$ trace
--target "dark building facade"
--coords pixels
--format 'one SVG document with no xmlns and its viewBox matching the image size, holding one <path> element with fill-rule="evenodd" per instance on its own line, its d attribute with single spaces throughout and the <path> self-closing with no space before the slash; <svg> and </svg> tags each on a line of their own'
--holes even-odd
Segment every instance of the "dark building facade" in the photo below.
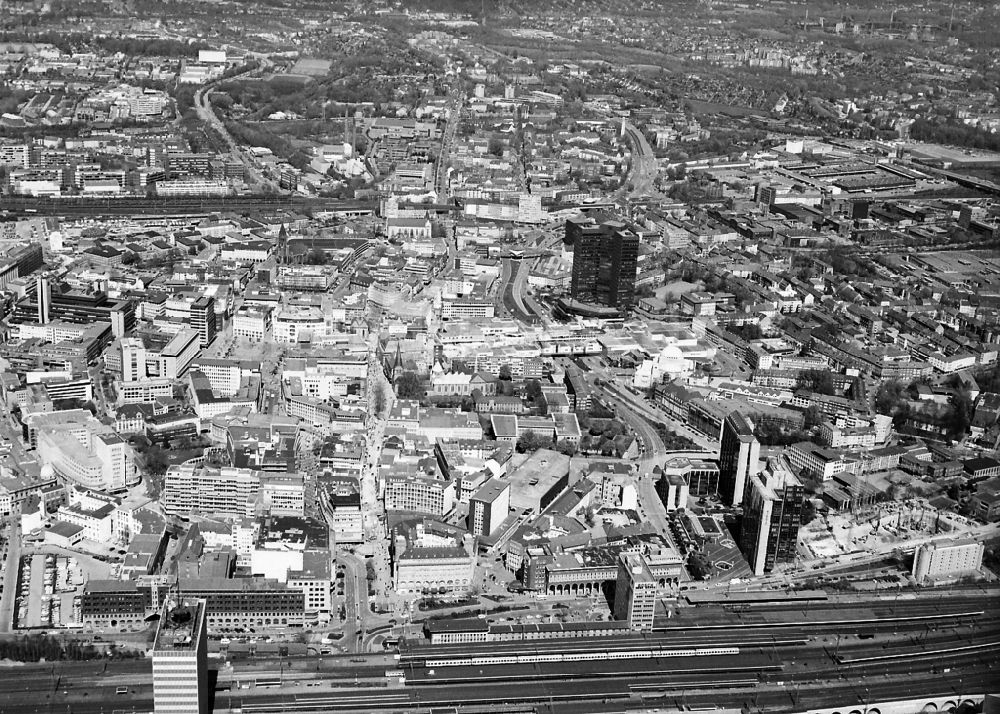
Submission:
<svg viewBox="0 0 1000 714">
<path fill-rule="evenodd" d="M 625 311 L 631 308 L 635 300 L 635 286 L 637 271 L 639 236 L 618 221 L 607 221 L 599 224 L 592 218 L 567 220 L 565 242 L 573 247 L 573 264 L 571 284 L 571 298 L 578 302 L 605 306 Z"/>
<path fill-rule="evenodd" d="M 757 472 L 760 453 L 760 444 L 754 435 L 752 423 L 740 412 L 734 411 L 727 416 L 723 422 L 721 431 L 718 486 L 720 497 L 726 505 L 736 506 L 741 504 L 748 478 Z"/>
<path fill-rule="evenodd" d="M 7 251 L 7 258 L 16 263 L 19 277 L 23 277 L 29 275 L 43 266 L 43 254 L 42 245 L 35 243 L 28 243 L 15 246 Z"/>
<path fill-rule="evenodd" d="M 81 619 L 90 626 L 117 628 L 138 627 L 150 613 L 160 607 L 167 592 L 172 588 L 179 588 L 184 595 L 205 600 L 208 625 L 214 631 L 229 631 L 235 628 L 301 626 L 305 621 L 305 596 L 302 590 L 288 587 L 278 581 L 261 578 L 234 578 L 208 577 L 175 579 L 170 577 L 152 576 L 135 581 L 93 580 L 88 583 L 81 597 Z"/>
<path fill-rule="evenodd" d="M 793 561 L 796 555 L 797 535 L 800 527 L 804 489 L 800 481 L 785 466 L 774 466 L 766 473 L 752 475 L 749 479 L 744 500 L 744 512 L 740 532 L 740 547 L 755 575 L 761 575 L 772 570 L 777 563 Z"/>
</svg>

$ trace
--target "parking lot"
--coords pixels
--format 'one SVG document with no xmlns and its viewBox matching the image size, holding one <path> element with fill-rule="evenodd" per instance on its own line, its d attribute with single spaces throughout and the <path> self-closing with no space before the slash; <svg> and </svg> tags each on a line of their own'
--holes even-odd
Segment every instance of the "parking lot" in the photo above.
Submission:
<svg viewBox="0 0 1000 714">
<path fill-rule="evenodd" d="M 82 554 L 48 546 L 23 554 L 22 590 L 18 594 L 20 598 L 15 614 L 18 628 L 60 627 L 72 624 L 74 617 L 74 599 L 82 584 L 92 579 L 105 579 L 111 576 L 111 565 Z"/>
</svg>

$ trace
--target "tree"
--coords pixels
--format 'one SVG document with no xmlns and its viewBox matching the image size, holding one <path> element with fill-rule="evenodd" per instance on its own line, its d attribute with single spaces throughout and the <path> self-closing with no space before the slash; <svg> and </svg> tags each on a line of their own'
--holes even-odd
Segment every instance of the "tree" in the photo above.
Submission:
<svg viewBox="0 0 1000 714">
<path fill-rule="evenodd" d="M 423 385 L 416 373 L 409 371 L 404 371 L 396 381 L 396 393 L 399 398 L 404 399 L 418 399 L 424 395 Z"/>
<path fill-rule="evenodd" d="M 377 415 L 381 415 L 385 408 L 385 394 L 381 386 L 377 386 L 374 394 L 373 405 L 374 413 Z"/>
<path fill-rule="evenodd" d="M 804 441 L 814 440 L 814 437 L 808 432 L 795 429 L 786 431 L 780 424 L 769 420 L 760 420 L 760 423 L 756 424 L 755 431 L 755 435 L 763 445 L 772 446 L 785 446 Z"/>
<path fill-rule="evenodd" d="M 505 364 L 500 367 L 498 376 L 500 380 L 509 381 L 512 379 L 511 367 Z"/>
<path fill-rule="evenodd" d="M 732 326 L 726 326 L 727 331 L 731 332 L 739 336 L 743 339 L 748 341 L 761 339 L 764 335 L 762 330 L 758 324 L 752 323 L 748 323 L 738 327 Z"/>
<path fill-rule="evenodd" d="M 556 450 L 560 453 L 567 456 L 574 456 L 578 450 L 578 445 L 572 441 L 566 440 L 560 440 L 556 446 Z"/>
<path fill-rule="evenodd" d="M 517 451 L 520 453 L 528 453 L 536 451 L 544 447 L 549 445 L 546 441 L 544 437 L 531 430 L 527 430 L 518 440 L 516 444 Z"/>
<path fill-rule="evenodd" d="M 996 366 L 974 374 L 976 380 L 982 391 L 993 392 L 1000 392 L 1000 364 L 997 364 Z"/>
<path fill-rule="evenodd" d="M 825 395 L 835 395 L 835 390 L 833 377 L 831 372 L 823 370 L 812 369 L 801 372 L 797 380 L 797 387 L 801 389 L 806 389 L 812 392 Z"/>
<path fill-rule="evenodd" d="M 801 516 L 801 525 L 804 526 L 811 522 L 816 516 L 816 509 L 812 499 L 804 499 L 802 503 Z"/>
<path fill-rule="evenodd" d="M 164 477 L 165 472 L 169 466 L 169 460 L 166 454 L 162 448 L 153 444 L 143 454 L 143 461 L 146 473 L 147 494 L 152 498 L 158 498 L 162 492 Z"/>
<path fill-rule="evenodd" d="M 308 252 L 305 258 L 305 263 L 309 265 L 325 265 L 327 262 L 327 256 L 325 252 L 317 247 Z"/>
<path fill-rule="evenodd" d="M 685 178 L 687 170 L 686 164 L 682 163 L 674 167 L 673 165 L 667 169 L 667 175 L 670 180 L 681 180 Z"/>
<path fill-rule="evenodd" d="M 609 440 L 614 439 L 623 434 L 625 430 L 623 424 L 615 420 L 609 420 L 602 433 L 603 436 Z"/>
<path fill-rule="evenodd" d="M 950 409 L 947 421 L 948 436 L 956 441 L 961 441 L 967 432 L 970 425 L 974 409 L 973 401 L 969 392 L 964 389 L 957 389 L 951 400 Z"/>
<path fill-rule="evenodd" d="M 804 411 L 804 426 L 806 429 L 810 429 L 821 424 L 823 421 L 823 413 L 817 405 L 811 405 Z"/>
<path fill-rule="evenodd" d="M 542 397 L 543 394 L 539 380 L 535 379 L 530 379 L 525 385 L 525 397 L 532 403 L 537 404 Z"/>
<path fill-rule="evenodd" d="M 904 401 L 902 395 L 904 386 L 901 382 L 895 381 L 892 381 L 881 384 L 876 394 L 874 405 L 877 412 L 884 415 L 892 416 L 900 403 Z"/>
<path fill-rule="evenodd" d="M 144 461 L 146 469 L 151 472 L 159 474 L 164 473 L 169 465 L 169 461 L 163 447 L 153 445 L 144 453 Z"/>
</svg>

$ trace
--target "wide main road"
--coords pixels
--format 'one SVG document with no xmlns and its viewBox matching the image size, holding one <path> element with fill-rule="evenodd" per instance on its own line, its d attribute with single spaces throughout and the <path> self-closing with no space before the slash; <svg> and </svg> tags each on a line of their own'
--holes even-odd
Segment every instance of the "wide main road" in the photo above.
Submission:
<svg viewBox="0 0 1000 714">
<path fill-rule="evenodd" d="M 657 164 L 653 150 L 641 131 L 629 122 L 623 122 L 624 134 L 628 137 L 632 147 L 632 163 L 627 182 L 632 185 L 631 191 L 627 191 L 628 195 L 635 196 L 649 195 L 654 192 L 653 183 L 657 175 Z"/>
<path fill-rule="evenodd" d="M 435 164 L 435 172 L 434 183 L 439 203 L 447 202 L 450 198 L 450 177 L 449 173 L 450 155 L 453 148 L 458 126 L 461 121 L 462 108 L 464 99 L 460 87 L 455 87 L 451 91 L 445 117 L 445 126 L 442 132 L 440 149 L 438 159 Z"/>
<path fill-rule="evenodd" d="M 223 139 L 229 148 L 231 155 L 244 165 L 246 182 L 252 186 L 267 185 L 276 191 L 278 187 L 274 182 L 267 179 L 259 172 L 229 132 L 224 123 L 219 119 L 211 105 L 211 95 L 214 87 L 224 81 L 236 80 L 254 75 L 258 75 L 265 71 L 266 67 L 254 68 L 229 78 L 214 80 L 200 87 L 196 92 L 194 99 L 194 106 L 199 119 L 216 131 Z"/>
<path fill-rule="evenodd" d="M 526 290 L 529 267 L 520 260 L 503 257 L 500 283 L 498 293 L 504 309 L 515 319 L 531 324 L 537 323 L 540 319 L 525 304 Z"/>
<path fill-rule="evenodd" d="M 628 409 L 646 420 L 663 423 L 677 433 L 691 441 L 706 452 L 706 456 L 718 453 L 718 443 L 695 431 L 671 417 L 655 406 L 645 402 L 638 396 L 612 381 L 606 381 L 605 386 L 606 393 L 611 397 L 619 402 L 627 405 Z"/>
</svg>

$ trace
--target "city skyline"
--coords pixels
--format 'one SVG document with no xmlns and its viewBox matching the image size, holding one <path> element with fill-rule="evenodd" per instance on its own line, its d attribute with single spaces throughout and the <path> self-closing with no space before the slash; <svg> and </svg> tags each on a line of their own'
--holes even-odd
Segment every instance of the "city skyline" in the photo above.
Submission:
<svg viewBox="0 0 1000 714">
<path fill-rule="evenodd" d="M 242 714 L 416 712 L 552 714 L 716 711 L 779 714 L 979 714 L 998 709 L 1000 596 L 1000 8 L 980 0 L 870 1 L 552 0 L 217 0 L 0 1 L 0 674 L 0 713 Z"/>
</svg>

